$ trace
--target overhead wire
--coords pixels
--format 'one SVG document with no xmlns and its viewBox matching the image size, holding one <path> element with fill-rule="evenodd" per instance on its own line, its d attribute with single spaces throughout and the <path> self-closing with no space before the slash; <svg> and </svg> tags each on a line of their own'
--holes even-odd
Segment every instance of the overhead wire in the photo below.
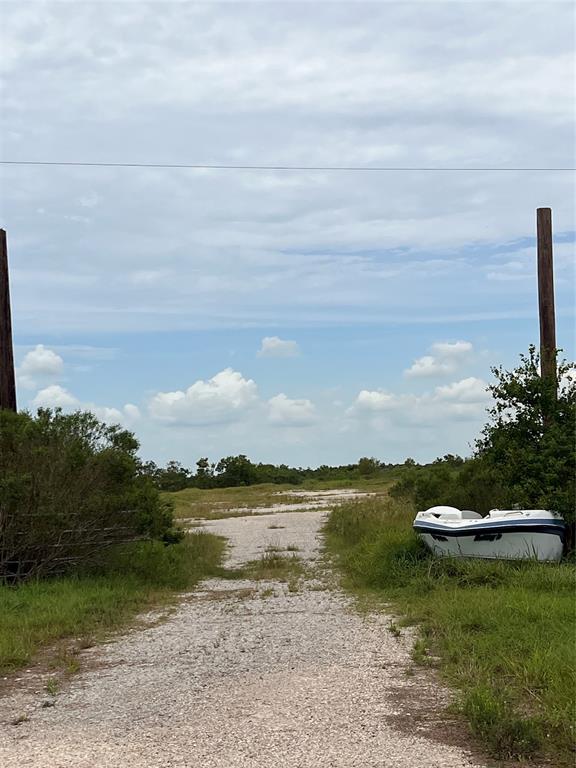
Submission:
<svg viewBox="0 0 576 768">
<path fill-rule="evenodd" d="M 425 166 L 354 166 L 338 165 L 316 166 L 294 165 L 247 165 L 225 164 L 183 163 L 106 162 L 73 161 L 16 160 L 0 160 L 0 165 L 7 166 L 45 166 L 68 167 L 123 168 L 179 169 L 229 171 L 328 172 L 414 172 L 422 173 L 449 172 L 575 172 L 576 168 L 564 167 L 511 167 Z"/>
</svg>

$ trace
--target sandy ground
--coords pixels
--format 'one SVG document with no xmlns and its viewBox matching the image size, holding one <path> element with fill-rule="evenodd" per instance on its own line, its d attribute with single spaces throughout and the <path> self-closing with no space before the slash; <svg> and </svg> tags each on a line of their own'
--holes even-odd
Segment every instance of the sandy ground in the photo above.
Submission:
<svg viewBox="0 0 576 768">
<path fill-rule="evenodd" d="M 229 565 L 234 566 L 259 556 L 267 545 L 298 545 L 300 555 L 320 571 L 294 592 L 278 582 L 209 580 L 189 595 L 165 621 L 136 630 L 81 655 L 84 668 L 55 699 L 54 706 L 43 708 L 42 680 L 21 685 L 0 700 L 0 764 L 5 768 L 163 768 L 283 768 L 377 768 L 451 768 L 482 765 L 458 744 L 442 713 L 449 698 L 425 671 L 409 677 L 411 638 L 405 632 L 399 640 L 387 630 L 391 617 L 358 613 L 329 577 L 322 574 L 319 552 L 319 527 L 326 512 L 314 510 L 206 521 L 205 527 L 230 538 Z M 17 725 L 9 724 L 22 713 L 30 718 Z"/>
</svg>

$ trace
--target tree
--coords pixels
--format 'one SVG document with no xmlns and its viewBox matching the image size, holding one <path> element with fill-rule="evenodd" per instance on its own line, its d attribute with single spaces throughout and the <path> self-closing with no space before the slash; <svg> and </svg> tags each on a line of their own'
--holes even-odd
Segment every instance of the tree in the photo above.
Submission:
<svg viewBox="0 0 576 768">
<path fill-rule="evenodd" d="M 378 473 L 381 467 L 380 463 L 377 459 L 373 458 L 365 457 L 361 457 L 358 462 L 358 474 L 362 477 L 367 477 L 372 476 Z"/>
<path fill-rule="evenodd" d="M 255 465 L 244 455 L 232 456 L 220 459 L 216 467 L 216 472 L 218 476 L 219 485 L 227 487 L 246 485 L 251 485 L 257 482 L 258 478 Z"/>
<path fill-rule="evenodd" d="M 574 365 L 564 360 L 558 364 L 559 391 L 556 395 L 554 384 L 542 378 L 539 373 L 539 357 L 533 344 L 526 355 L 521 355 L 520 365 L 512 371 L 504 371 L 501 367 L 491 369 L 497 382 L 489 387 L 495 402 L 489 411 L 490 419 L 476 445 L 476 456 L 506 491 L 507 502 L 527 508 L 531 507 L 549 509 L 558 513 L 571 523 L 575 521 L 575 484 L 576 450 L 574 435 L 576 416 L 576 386 Z"/>
<path fill-rule="evenodd" d="M 174 461 L 169 461 L 165 468 L 160 470 L 157 474 L 157 483 L 159 488 L 164 491 L 179 491 L 189 486 L 191 477 L 190 470 L 184 467 L 180 462 Z"/>
<path fill-rule="evenodd" d="M 195 485 L 200 488 L 209 488 L 214 486 L 214 465 L 211 465 L 208 458 L 204 457 L 199 459 L 196 463 L 196 467 L 197 469 L 195 479 Z"/>
</svg>

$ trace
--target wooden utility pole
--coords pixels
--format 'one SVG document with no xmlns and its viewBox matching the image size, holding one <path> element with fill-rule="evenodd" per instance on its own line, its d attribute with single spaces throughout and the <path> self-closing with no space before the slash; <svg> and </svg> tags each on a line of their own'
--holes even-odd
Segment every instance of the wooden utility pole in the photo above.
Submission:
<svg viewBox="0 0 576 768">
<path fill-rule="evenodd" d="M 541 376 L 552 384 L 551 390 L 556 396 L 557 386 L 556 342 L 554 291 L 553 268 L 552 217 L 551 208 L 537 208 L 537 244 L 538 266 L 538 283 L 540 334 L 540 350 Z"/>
<path fill-rule="evenodd" d="M 0 409 L 17 410 L 12 335 L 8 264 L 6 231 L 0 228 Z"/>
</svg>

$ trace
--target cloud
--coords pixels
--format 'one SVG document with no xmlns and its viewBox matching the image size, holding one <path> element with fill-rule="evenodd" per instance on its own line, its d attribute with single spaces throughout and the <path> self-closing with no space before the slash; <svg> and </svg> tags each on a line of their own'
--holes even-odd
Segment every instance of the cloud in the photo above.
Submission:
<svg viewBox="0 0 576 768">
<path fill-rule="evenodd" d="M 121 410 L 113 407 L 101 406 L 84 402 L 81 409 L 90 411 L 99 419 L 109 424 L 118 424 L 129 427 L 141 419 L 141 413 L 137 406 L 130 404 L 125 404 Z"/>
<path fill-rule="evenodd" d="M 271 337 L 264 337 L 261 343 L 261 347 L 258 352 L 258 356 L 263 357 L 291 357 L 298 356 L 300 352 L 297 342 L 290 340 L 284 340 L 276 336 Z"/>
<path fill-rule="evenodd" d="M 456 370 L 469 360 L 474 346 L 468 341 L 458 341 L 456 342 L 438 342 L 432 345 L 431 350 L 432 354 L 423 356 L 415 360 L 411 367 L 403 372 L 406 377 L 422 378 L 427 377 L 436 377 L 453 374 Z"/>
<path fill-rule="evenodd" d="M 130 419 L 135 421 L 141 419 L 141 414 L 139 408 L 133 404 L 129 403 L 124 406 L 123 410 L 126 417 Z"/>
<path fill-rule="evenodd" d="M 57 353 L 41 344 L 39 344 L 32 350 L 27 353 L 17 371 L 18 384 L 28 389 L 32 389 L 51 380 L 56 380 L 62 377 L 64 366 L 64 361 Z"/>
<path fill-rule="evenodd" d="M 347 417 L 371 420 L 375 426 L 381 427 L 389 423 L 416 425 L 437 424 L 443 422 L 446 429 L 451 420 L 469 419 L 473 420 L 483 416 L 491 398 L 484 380 L 473 377 L 469 377 L 444 386 L 438 386 L 433 391 L 418 395 L 402 393 L 396 394 L 381 390 L 362 390 L 351 407 L 347 410 Z"/>
<path fill-rule="evenodd" d="M 469 377 L 448 385 L 440 386 L 435 389 L 434 400 L 450 402 L 478 403 L 486 401 L 488 397 L 487 392 L 487 384 L 483 380 L 473 377 Z"/>
<path fill-rule="evenodd" d="M 51 408 L 74 409 L 79 408 L 81 404 L 79 400 L 67 390 L 61 386 L 56 384 L 47 387 L 39 391 L 33 399 L 32 404 L 34 408 Z"/>
<path fill-rule="evenodd" d="M 381 412 L 393 410 L 397 408 L 399 400 L 398 396 L 394 395 L 383 390 L 362 390 L 358 395 L 354 406 L 357 412 Z"/>
<path fill-rule="evenodd" d="M 150 416 L 154 419 L 166 423 L 200 425 L 221 423 L 236 420 L 257 402 L 258 396 L 257 386 L 253 380 L 244 378 L 242 374 L 230 368 L 226 368 L 207 381 L 198 380 L 185 391 L 159 392 L 149 401 L 148 408 Z"/>
<path fill-rule="evenodd" d="M 62 386 L 56 384 L 47 387 L 39 391 L 30 403 L 35 408 L 60 408 L 65 412 L 80 410 L 91 412 L 99 419 L 109 424 L 119 424 L 123 426 L 130 426 L 140 419 L 141 415 L 138 407 L 130 403 L 125 405 L 121 410 L 113 407 L 101 406 L 88 402 L 83 402 Z"/>
<path fill-rule="evenodd" d="M 270 423 L 280 426 L 307 426 L 313 424 L 317 418 L 315 406 L 309 399 L 290 399 L 283 392 L 271 398 L 268 402 L 268 415 Z"/>
</svg>

